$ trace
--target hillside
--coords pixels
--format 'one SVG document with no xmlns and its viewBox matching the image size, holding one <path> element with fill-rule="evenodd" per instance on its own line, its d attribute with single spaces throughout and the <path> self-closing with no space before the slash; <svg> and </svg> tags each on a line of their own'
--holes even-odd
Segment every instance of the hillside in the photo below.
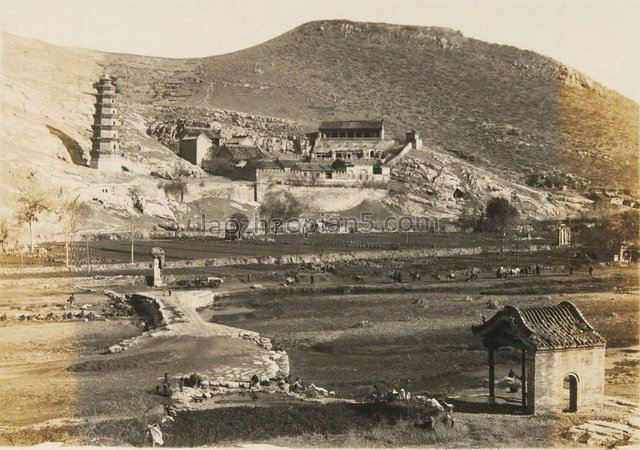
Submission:
<svg viewBox="0 0 640 450">
<path fill-rule="evenodd" d="M 421 132 L 426 150 L 413 154 L 393 171 L 406 187 L 405 198 L 378 192 L 375 202 L 410 213 L 432 213 L 451 218 L 480 208 L 490 195 L 517 196 L 523 213 L 551 217 L 573 211 L 578 207 L 554 200 L 538 181 L 548 175 L 582 194 L 591 186 L 638 190 L 638 105 L 549 58 L 516 48 L 483 43 L 448 29 L 330 21 L 308 23 L 263 44 L 231 54 L 195 59 L 166 59 L 65 48 L 6 34 L 2 34 L 2 107 L 0 171 L 0 217 L 13 220 L 16 200 L 34 178 L 43 190 L 68 198 L 79 195 L 93 213 L 83 224 L 83 230 L 127 229 L 131 215 L 145 228 L 168 221 L 197 222 L 200 210 L 227 215 L 236 210 L 254 211 L 250 185 L 207 175 L 180 160 L 172 150 L 176 121 L 180 118 L 214 125 L 226 134 L 247 133 L 270 152 L 295 151 L 295 143 L 322 120 L 383 116 L 388 133 L 400 140 L 411 127 Z M 85 166 L 89 150 L 93 107 L 92 83 L 105 71 L 117 76 L 122 123 L 121 142 L 127 157 L 126 172 L 114 175 L 100 173 Z M 193 174 L 184 205 L 161 189 L 177 165 L 183 165 Z M 452 201 L 451 194 L 457 186 L 470 193 L 465 204 Z M 361 192 L 345 198 L 344 209 L 358 208 Z M 143 214 L 134 207 L 133 185 L 146 204 Z M 47 218 L 51 225 L 39 231 L 45 238 L 54 230 L 53 216 Z M 335 211 L 332 205 L 316 205 L 320 210 Z"/>
<path fill-rule="evenodd" d="M 263 44 L 231 54 L 199 59 L 171 61 L 106 54 L 105 64 L 122 76 L 124 94 L 136 103 L 155 106 L 168 105 L 223 108 L 291 119 L 313 129 L 321 119 L 361 117 L 384 117 L 390 132 L 401 138 L 407 129 L 416 128 L 429 146 L 471 158 L 524 181 L 526 174 L 558 171 L 585 179 L 593 185 L 637 189 L 638 171 L 638 105 L 556 61 L 532 52 L 466 38 L 458 32 L 447 29 L 333 21 L 308 23 Z"/>
</svg>

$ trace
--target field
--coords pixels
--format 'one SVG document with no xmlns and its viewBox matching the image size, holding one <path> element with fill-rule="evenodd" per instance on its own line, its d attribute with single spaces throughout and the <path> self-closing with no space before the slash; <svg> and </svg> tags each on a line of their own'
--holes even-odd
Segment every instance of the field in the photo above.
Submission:
<svg viewBox="0 0 640 450">
<path fill-rule="evenodd" d="M 470 408 L 486 395 L 487 354 L 469 328 L 495 313 L 495 305 L 550 305 L 566 299 L 575 303 L 608 341 L 607 396 L 634 401 L 638 386 L 637 359 L 639 307 L 636 294 L 628 288 L 639 284 L 636 270 L 598 266 L 594 279 L 580 265 L 572 277 L 565 273 L 565 260 L 546 262 L 546 255 L 525 260 L 522 264 L 538 262 L 545 268 L 541 276 L 498 281 L 489 268 L 503 261 L 496 257 L 490 261 L 457 257 L 426 261 L 385 261 L 381 263 L 338 264 L 334 273 L 315 273 L 317 286 L 310 288 L 310 272 L 293 266 L 259 265 L 216 268 L 226 278 L 224 289 L 231 294 L 198 314 L 201 319 L 257 332 L 288 352 L 292 375 L 326 388 L 347 401 L 360 400 L 377 385 L 381 389 L 398 388 L 457 401 L 460 406 L 455 430 L 441 429 L 435 436 L 413 426 L 421 411 L 407 407 L 342 403 L 318 404 L 272 395 L 223 397 L 195 410 L 179 412 L 175 423 L 165 427 L 167 446 L 186 446 L 256 442 L 293 446 L 369 446 L 439 445 L 472 447 L 564 444 L 560 432 L 581 418 L 530 417 Z M 107 321 L 0 322 L 0 396 L 8 400 L 7 413 L 0 421 L 0 443 L 7 445 L 60 441 L 79 444 L 143 445 L 145 426 L 168 400 L 153 393 L 166 371 L 173 378 L 195 372 L 223 375 L 241 367 L 248 374 L 258 348 L 249 341 L 229 337 L 182 334 L 142 338 L 140 344 L 119 355 L 104 354 L 108 346 L 143 334 L 142 317 L 135 316 Z M 103 289 L 124 293 L 148 290 L 140 276 L 100 277 L 2 279 L 0 310 L 13 319 L 18 313 L 56 311 L 71 293 L 97 313 L 109 303 Z M 426 274 L 464 270 L 473 264 L 483 267 L 479 281 L 439 281 L 430 276 L 414 282 L 408 272 L 418 270 Z M 517 355 L 504 351 L 498 353 L 496 375 L 503 376 L 519 363 Z M 616 421 L 626 412 L 610 406 L 590 415 Z M 297 273 L 302 285 L 294 288 L 281 287 L 284 277 Z M 518 394 L 498 393 L 501 406 L 516 405 Z M 404 283 L 393 284 L 388 273 L 394 266 L 403 273 Z M 265 289 L 247 290 L 247 273 Z M 198 291 L 175 291 L 174 296 L 198 295 Z M 365 276 L 365 283 L 352 281 L 357 274 Z"/>
<path fill-rule="evenodd" d="M 455 233 L 421 232 L 401 233 L 397 232 L 371 233 L 311 234 L 306 237 L 299 234 L 278 235 L 267 240 L 260 238 L 231 241 L 210 237 L 139 240 L 134 241 L 134 260 L 137 262 L 150 260 L 149 253 L 152 247 L 163 247 L 167 261 L 182 261 L 224 258 L 273 257 L 284 255 L 338 253 L 357 251 L 372 251 L 418 249 L 469 248 L 481 246 L 499 248 L 499 242 L 492 233 Z M 88 242 L 80 241 L 74 243 L 71 258 L 77 264 L 86 264 L 88 247 L 89 257 L 92 264 L 127 263 L 131 261 L 131 240 L 92 240 Z M 27 267 L 43 265 L 64 265 L 64 246 L 59 243 L 48 243 L 41 246 L 48 250 L 46 256 L 34 257 L 4 254 L 0 256 L 0 267 Z M 533 244 L 547 244 L 551 241 L 547 235 L 529 241 Z"/>
<path fill-rule="evenodd" d="M 235 298 L 219 301 L 215 309 L 202 312 L 214 321 L 249 329 L 271 337 L 288 351 L 292 358 L 292 370 L 296 375 L 341 394 L 357 398 L 371 391 L 374 384 L 399 387 L 414 391 L 426 391 L 433 395 L 455 395 L 462 390 L 476 389 L 482 391 L 486 376 L 487 354 L 480 341 L 470 333 L 470 326 L 482 323 L 482 317 L 490 318 L 494 312 L 488 304 L 523 306 L 553 305 L 565 299 L 574 302 L 608 341 L 610 349 L 637 345 L 639 333 L 637 319 L 639 314 L 637 298 L 634 294 L 588 292 L 550 295 L 545 287 L 554 281 L 552 276 L 540 278 L 501 283 L 502 294 L 478 295 L 479 285 L 489 285 L 487 281 L 460 283 L 443 283 L 425 291 L 329 295 L 317 295 Z M 509 368 L 519 365 L 519 354 L 498 353 L 498 374 L 507 375 Z M 517 290 L 528 290 L 527 294 L 518 294 Z"/>
</svg>

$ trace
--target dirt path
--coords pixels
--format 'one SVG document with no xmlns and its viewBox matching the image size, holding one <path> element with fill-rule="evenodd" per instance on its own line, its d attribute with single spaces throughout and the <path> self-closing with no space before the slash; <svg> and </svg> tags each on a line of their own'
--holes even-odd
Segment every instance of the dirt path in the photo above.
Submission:
<svg viewBox="0 0 640 450">
<path fill-rule="evenodd" d="M 271 350 L 271 341 L 267 338 L 262 338 L 259 333 L 207 321 L 197 312 L 198 309 L 213 304 L 215 294 L 221 295 L 223 292 L 205 289 L 189 291 L 172 291 L 171 295 L 166 295 L 161 291 L 151 291 L 141 292 L 137 294 L 154 300 L 160 305 L 160 309 L 166 321 L 166 325 L 163 329 L 150 332 L 148 336 L 172 338 L 189 336 L 194 337 L 223 337 L 250 340 L 255 343 L 250 352 L 244 352 L 242 360 L 235 366 L 227 366 L 218 364 L 209 371 L 209 375 L 223 381 L 248 381 L 252 375 L 257 374 L 263 378 L 272 378 L 279 373 L 286 375 L 289 373 L 289 360 L 286 352 Z M 133 340 L 134 347 L 140 342 L 144 341 L 144 336 Z"/>
</svg>

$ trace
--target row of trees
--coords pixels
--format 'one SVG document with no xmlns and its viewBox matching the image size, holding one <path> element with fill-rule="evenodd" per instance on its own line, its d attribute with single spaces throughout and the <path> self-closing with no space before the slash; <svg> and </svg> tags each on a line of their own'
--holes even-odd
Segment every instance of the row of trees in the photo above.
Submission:
<svg viewBox="0 0 640 450">
<path fill-rule="evenodd" d="M 619 251 L 621 244 L 625 242 L 636 243 L 640 240 L 640 211 L 634 209 L 615 214 L 611 213 L 600 217 L 581 220 L 576 220 L 569 224 L 573 235 L 572 241 L 581 246 L 593 257 L 604 260 L 608 260 Z M 494 232 L 500 241 L 502 250 L 506 239 L 510 236 L 515 234 L 515 229 L 520 221 L 518 211 L 504 198 L 493 198 L 488 203 L 483 215 L 477 223 L 476 229 L 480 231 L 487 231 Z"/>
<path fill-rule="evenodd" d="M 19 225 L 28 225 L 30 240 L 30 249 L 31 253 L 35 253 L 34 225 L 39 222 L 46 213 L 51 213 L 54 217 L 56 221 L 61 227 L 64 238 L 65 250 L 65 260 L 67 267 L 69 264 L 69 257 L 74 235 L 76 231 L 79 217 L 84 209 L 83 203 L 77 198 L 70 200 L 65 200 L 62 198 L 63 190 L 58 191 L 58 195 L 52 199 L 46 197 L 44 193 L 38 191 L 32 187 L 24 192 L 17 200 L 18 206 L 15 216 Z M 5 251 L 5 244 L 8 240 L 11 231 L 8 223 L 5 219 L 0 222 L 0 240 L 3 252 Z"/>
<path fill-rule="evenodd" d="M 284 223 L 289 220 L 300 217 L 304 209 L 302 203 L 288 191 L 270 191 L 265 196 L 260 207 L 261 218 L 273 225 L 272 231 L 277 234 Z M 504 243 L 509 236 L 517 222 L 519 215 L 518 211 L 505 198 L 493 198 L 488 202 L 484 214 L 478 227 L 485 231 L 490 231 L 495 233 L 501 244 L 501 252 L 503 251 Z M 249 217 L 240 211 L 231 215 L 230 220 L 237 225 L 238 230 L 232 230 L 239 238 L 249 222 Z"/>
</svg>

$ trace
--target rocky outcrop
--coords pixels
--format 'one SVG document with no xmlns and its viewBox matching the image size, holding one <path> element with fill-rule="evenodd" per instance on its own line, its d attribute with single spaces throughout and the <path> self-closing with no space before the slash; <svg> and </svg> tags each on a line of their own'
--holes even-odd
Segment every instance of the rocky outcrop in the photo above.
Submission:
<svg viewBox="0 0 640 450">
<path fill-rule="evenodd" d="M 491 197 L 502 197 L 510 201 L 523 215 L 540 218 L 545 217 L 555 217 L 559 211 L 547 193 L 507 179 L 494 172 L 480 168 L 472 162 L 428 149 L 419 152 L 413 151 L 395 164 L 391 171 L 392 177 L 406 184 L 407 191 L 404 197 L 414 203 L 418 203 L 427 207 L 431 205 L 462 214 L 475 210 L 481 212 Z"/>
<path fill-rule="evenodd" d="M 183 129 L 190 127 L 205 127 L 213 130 L 221 136 L 223 143 L 235 136 L 247 136 L 251 138 L 253 144 L 262 150 L 275 156 L 288 153 L 305 153 L 308 149 L 308 142 L 300 125 L 292 121 L 270 116 L 263 116 L 247 113 L 209 108 L 164 107 L 161 111 L 162 118 L 152 121 L 147 128 L 147 134 L 156 137 L 159 141 L 173 150 L 177 150 L 178 140 Z"/>
</svg>

